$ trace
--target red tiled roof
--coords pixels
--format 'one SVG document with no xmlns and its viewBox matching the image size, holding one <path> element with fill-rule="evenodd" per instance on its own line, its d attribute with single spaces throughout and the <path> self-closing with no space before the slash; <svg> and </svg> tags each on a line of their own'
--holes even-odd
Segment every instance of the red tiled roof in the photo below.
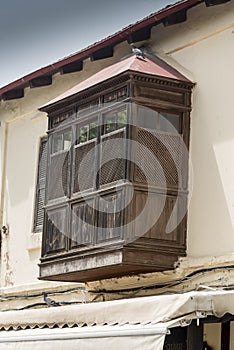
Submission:
<svg viewBox="0 0 234 350">
<path fill-rule="evenodd" d="M 112 65 L 105 68 L 93 75 L 87 79 L 76 85 L 62 94 L 58 96 L 43 106 L 44 107 L 53 104 L 69 97 L 83 91 L 109 79 L 117 76 L 127 71 L 138 72 L 167 78 L 172 79 L 189 82 L 189 80 L 184 76 L 176 70 L 164 62 L 157 58 L 153 61 L 147 57 L 143 58 L 140 58 L 134 55 L 132 55 Z"/>
</svg>

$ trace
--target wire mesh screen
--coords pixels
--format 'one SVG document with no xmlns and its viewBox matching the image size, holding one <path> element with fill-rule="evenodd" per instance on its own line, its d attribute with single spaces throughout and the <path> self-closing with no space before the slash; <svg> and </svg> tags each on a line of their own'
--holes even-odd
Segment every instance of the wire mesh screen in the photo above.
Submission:
<svg viewBox="0 0 234 350">
<path fill-rule="evenodd" d="M 95 149 L 96 141 L 86 143 L 82 144 L 82 143 L 77 146 L 76 146 L 75 150 L 74 161 L 74 172 L 73 193 L 75 193 L 84 190 L 86 190 L 94 187 L 94 181 L 95 159 Z"/>
<path fill-rule="evenodd" d="M 48 190 L 48 199 L 50 200 L 66 196 L 68 195 L 68 190 L 69 168 L 69 152 L 63 152 L 61 153 L 52 155 L 50 159 L 49 173 Z"/>
<path fill-rule="evenodd" d="M 98 226 L 97 237 L 97 242 L 106 241 L 106 240 L 120 238 L 121 234 L 121 224 L 123 212 L 124 211 L 120 209 L 124 206 L 122 202 L 124 199 L 121 191 L 117 193 L 108 195 L 100 197 L 99 200 Z"/>
<path fill-rule="evenodd" d="M 44 250 L 43 254 L 53 253 L 58 251 L 65 250 L 66 240 L 66 219 L 67 221 L 66 213 L 66 209 L 64 208 L 48 213 L 47 212 L 45 218 L 46 224 L 45 226 L 46 232 L 45 236 L 44 234 L 45 239 L 44 246 Z"/>
<path fill-rule="evenodd" d="M 100 160 L 100 164 L 101 164 L 99 172 L 100 180 L 99 179 L 100 185 L 107 184 L 125 178 L 125 169 L 126 159 L 125 161 L 126 153 L 126 142 L 124 130 L 122 130 L 112 134 L 108 134 L 102 137 L 101 151 Z"/>
<path fill-rule="evenodd" d="M 137 164 L 135 171 L 135 181 L 165 187 L 179 187 L 179 178 L 182 174 L 182 139 L 180 135 L 169 134 L 143 128 L 139 128 L 138 133 L 136 154 Z M 152 152 L 150 158 L 147 155 L 146 149 Z"/>
<path fill-rule="evenodd" d="M 93 240 L 95 221 L 94 214 L 94 210 L 91 202 L 87 201 L 85 203 L 81 203 L 77 204 L 72 207 L 72 223 L 71 244 L 71 248 L 79 247 L 81 246 L 85 246 L 91 244 Z"/>
</svg>

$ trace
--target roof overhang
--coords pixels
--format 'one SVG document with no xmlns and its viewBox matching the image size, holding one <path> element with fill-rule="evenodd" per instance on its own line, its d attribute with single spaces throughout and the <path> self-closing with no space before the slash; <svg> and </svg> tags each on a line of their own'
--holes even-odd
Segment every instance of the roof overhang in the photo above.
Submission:
<svg viewBox="0 0 234 350">
<path fill-rule="evenodd" d="M 114 78 L 119 77 L 124 75 L 128 75 L 130 80 L 131 74 L 143 74 L 147 76 L 161 78 L 166 79 L 169 81 L 177 81 L 191 86 L 194 84 L 174 68 L 168 64 L 157 57 L 152 55 L 148 55 L 144 58 L 140 58 L 134 55 L 129 55 L 131 56 L 126 57 L 118 62 L 107 67 L 94 74 L 90 77 L 71 88 L 47 103 L 44 106 L 40 107 L 40 110 L 45 111 L 49 111 L 50 108 L 58 104 L 62 103 L 66 100 L 76 96 L 78 97 L 80 94 L 96 87 L 105 82 L 110 81 Z"/>
<path fill-rule="evenodd" d="M 79 71 L 81 71 L 83 67 L 83 60 L 89 58 L 92 60 L 97 60 L 113 56 L 113 50 L 114 46 L 126 40 L 130 43 L 146 40 L 150 38 L 150 31 L 152 27 L 162 23 L 166 26 L 182 22 L 187 20 L 186 14 L 187 10 L 205 1 L 203 0 L 180 0 L 174 4 L 166 6 L 166 7 L 150 15 L 135 23 L 130 25 L 100 41 L 95 43 L 80 51 L 45 67 L 39 69 L 5 86 L 0 89 L 0 99 L 7 100 L 25 97 L 24 96 L 24 89 L 27 87 L 35 88 L 41 86 L 50 85 L 52 82 L 52 76 L 59 72 L 63 74 Z M 230 0 L 206 0 L 205 2 L 206 6 L 210 6 L 229 1 Z"/>
</svg>

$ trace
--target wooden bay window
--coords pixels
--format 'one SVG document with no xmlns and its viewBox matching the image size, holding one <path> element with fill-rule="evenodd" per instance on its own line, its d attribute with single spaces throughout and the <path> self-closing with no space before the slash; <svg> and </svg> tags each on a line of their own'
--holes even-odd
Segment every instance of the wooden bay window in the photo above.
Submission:
<svg viewBox="0 0 234 350">
<path fill-rule="evenodd" d="M 178 257 L 186 254 L 186 213 L 188 182 L 188 161 L 186 153 L 189 142 L 189 128 L 190 102 L 192 83 L 178 73 L 171 77 L 154 74 L 158 64 L 146 58 L 139 66 L 138 58 L 132 56 L 126 59 L 126 66 L 118 76 L 111 76 L 112 71 L 111 67 L 104 70 L 101 83 L 88 86 L 83 90 L 77 84 L 77 90 L 41 109 L 49 113 L 49 155 L 48 159 L 45 216 L 40 274 L 40 279 L 70 281 L 86 281 L 143 272 L 158 271 L 172 268 Z M 143 71 L 146 63 L 148 72 Z M 172 228 L 168 231 L 168 222 Z"/>
</svg>

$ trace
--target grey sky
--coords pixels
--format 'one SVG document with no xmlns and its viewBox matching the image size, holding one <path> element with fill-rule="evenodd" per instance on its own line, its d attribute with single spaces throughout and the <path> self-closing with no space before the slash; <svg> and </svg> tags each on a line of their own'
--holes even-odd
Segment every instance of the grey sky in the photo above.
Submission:
<svg viewBox="0 0 234 350">
<path fill-rule="evenodd" d="M 99 0 L 95 1 L 75 0 L 0 0 L 1 7 L 0 14 L 0 86 L 3 86 L 37 69 L 54 62 L 79 50 L 107 36 L 165 6 L 176 1 L 172 0 Z"/>
</svg>

